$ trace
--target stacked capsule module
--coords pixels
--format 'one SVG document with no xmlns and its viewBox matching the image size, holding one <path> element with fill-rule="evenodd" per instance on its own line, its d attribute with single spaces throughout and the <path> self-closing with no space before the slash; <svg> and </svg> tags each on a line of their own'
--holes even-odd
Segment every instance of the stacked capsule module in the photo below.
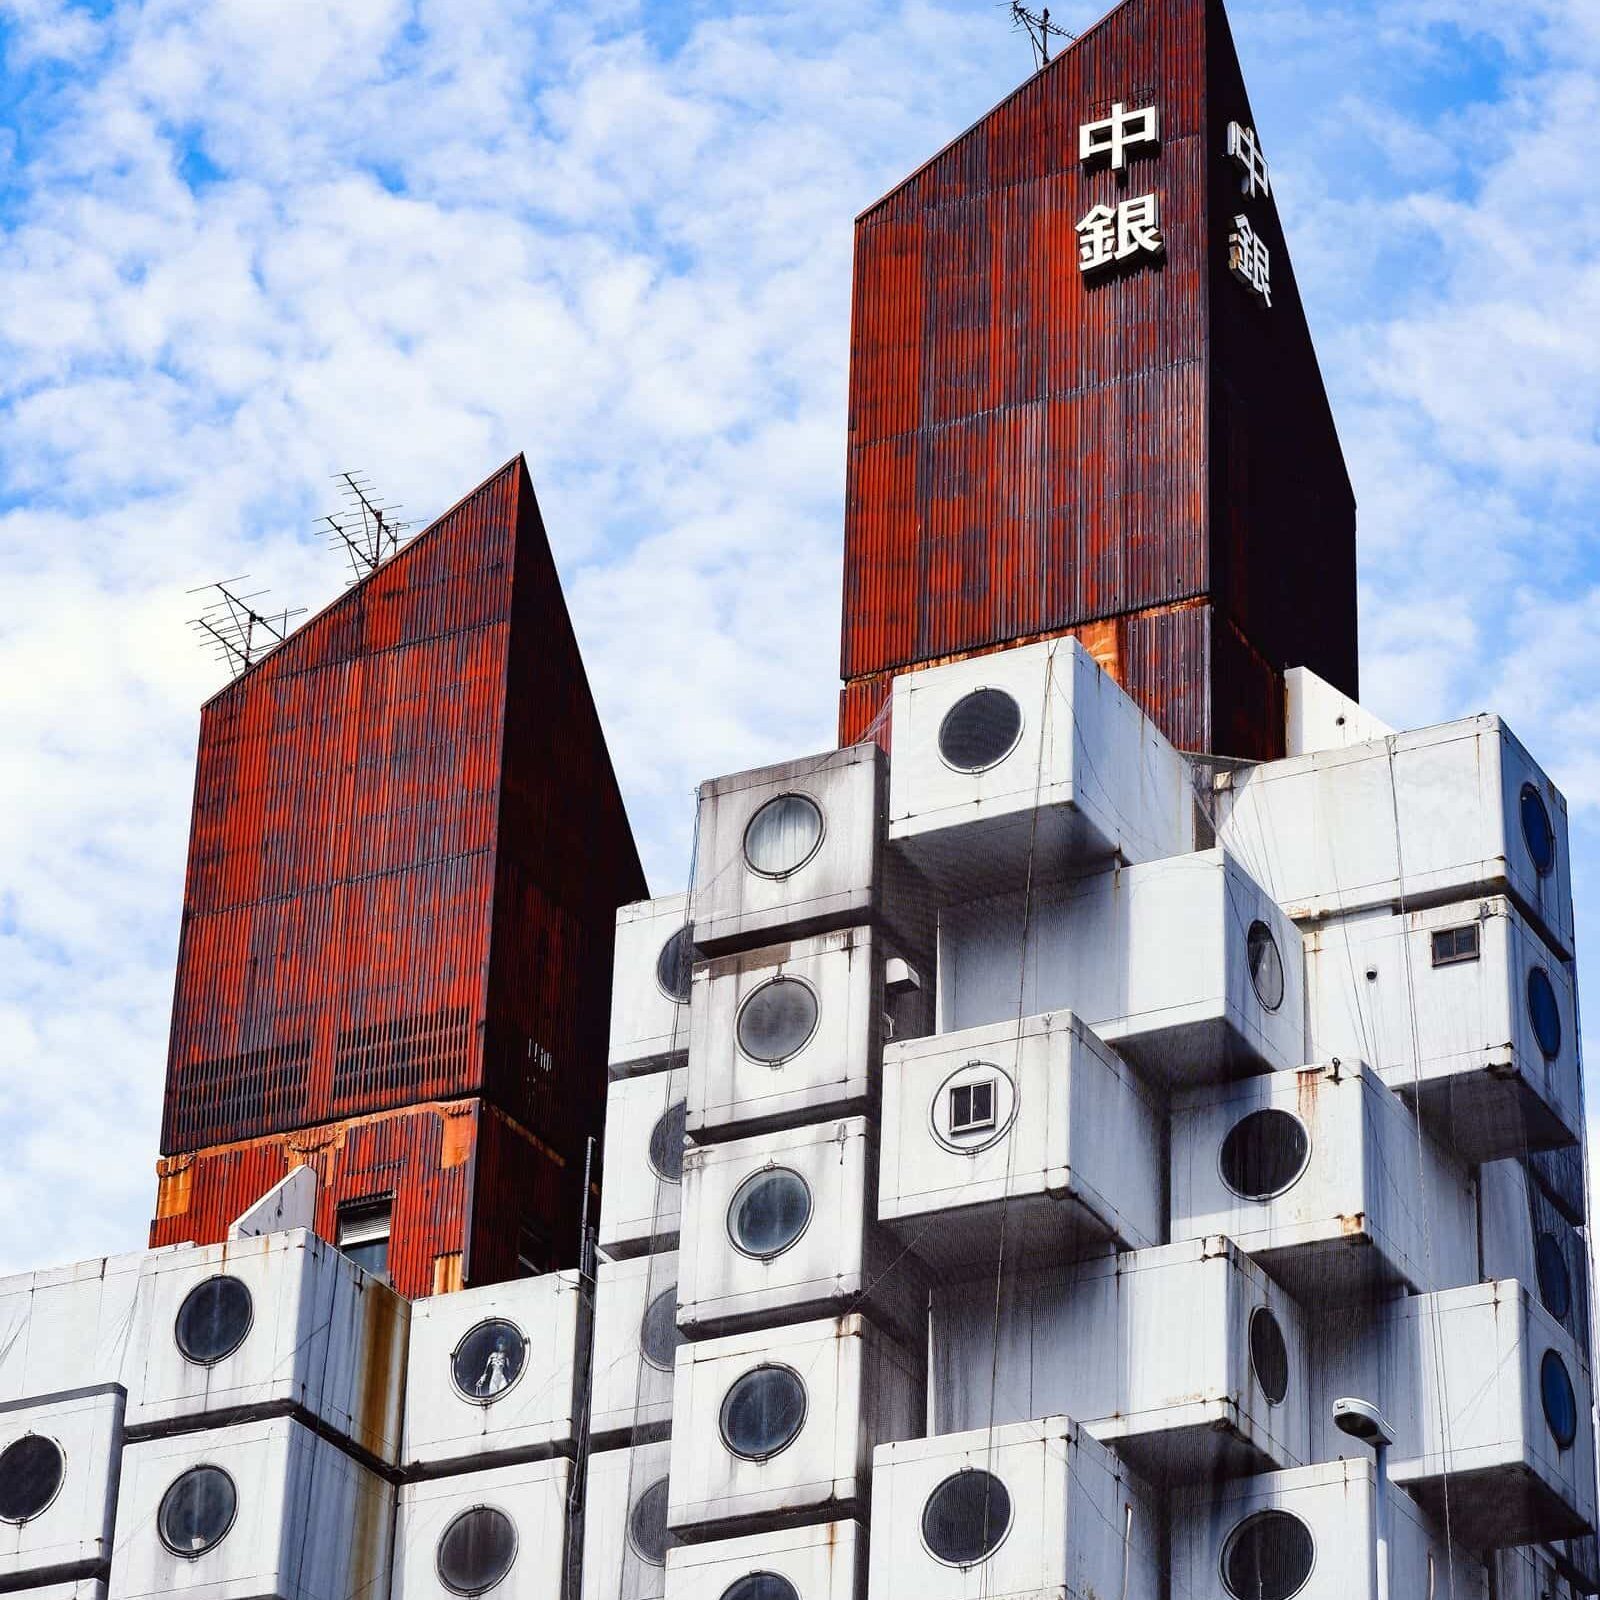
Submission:
<svg viewBox="0 0 1600 1600">
<path fill-rule="evenodd" d="M 1145 1600 L 1560 1595 L 1594 1592 L 1595 1487 L 1577 1051 L 1564 802 L 1501 722 L 1487 717 L 1395 737 L 1306 671 L 1290 674 L 1290 758 L 1253 767 L 1181 756 L 1076 641 L 1058 639 L 895 678 L 892 754 L 871 743 L 702 786 L 693 895 L 627 908 L 619 922 L 608 1143 L 583 1589 L 585 1600 L 932 1600 L 1052 1594 Z"/>
</svg>

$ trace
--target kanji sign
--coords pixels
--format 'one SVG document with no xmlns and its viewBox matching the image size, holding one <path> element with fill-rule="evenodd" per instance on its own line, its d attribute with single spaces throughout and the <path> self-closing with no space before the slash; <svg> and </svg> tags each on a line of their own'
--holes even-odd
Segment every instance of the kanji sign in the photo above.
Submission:
<svg viewBox="0 0 1600 1600">
<path fill-rule="evenodd" d="M 1271 196 L 1270 170 L 1254 129 L 1231 121 L 1228 130 L 1227 154 L 1243 168 L 1242 189 L 1248 198 Z"/>
<path fill-rule="evenodd" d="M 1229 242 L 1229 265 L 1232 272 L 1271 308 L 1272 302 L 1270 249 L 1256 232 L 1247 215 L 1237 215 L 1234 220 Z"/>
<path fill-rule="evenodd" d="M 1103 204 L 1093 208 L 1078 226 L 1080 271 L 1088 274 L 1140 255 L 1159 257 L 1166 248 L 1160 228 L 1159 196 L 1153 193 L 1124 201 L 1116 206 Z"/>
<path fill-rule="evenodd" d="M 1159 144 L 1159 118 L 1157 108 L 1153 106 L 1131 112 L 1119 101 L 1113 105 L 1110 117 L 1080 126 L 1080 161 L 1086 162 L 1109 155 L 1112 170 L 1122 170 L 1125 166 L 1129 147 Z"/>
</svg>

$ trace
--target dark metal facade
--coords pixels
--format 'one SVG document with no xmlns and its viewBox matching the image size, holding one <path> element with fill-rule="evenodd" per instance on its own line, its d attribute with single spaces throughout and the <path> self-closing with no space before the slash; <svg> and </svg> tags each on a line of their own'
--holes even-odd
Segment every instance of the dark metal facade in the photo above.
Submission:
<svg viewBox="0 0 1600 1600">
<path fill-rule="evenodd" d="M 206 1172 L 222 1171 L 215 1148 L 452 1097 L 483 1097 L 579 1179 L 541 1190 L 544 1215 L 528 1218 L 574 1252 L 585 1140 L 602 1129 L 612 932 L 616 907 L 647 892 L 525 464 L 518 457 L 204 708 L 162 1136 L 164 1155 L 205 1151 Z M 222 1204 L 236 1215 L 259 1193 L 252 1168 Z M 232 1218 L 191 1210 L 203 1238 Z"/>
<path fill-rule="evenodd" d="M 1266 702 L 1255 668 L 1306 664 L 1351 693 L 1356 689 L 1354 502 L 1273 201 L 1257 200 L 1250 212 L 1273 254 L 1273 307 L 1265 308 L 1228 271 L 1228 231 L 1241 202 L 1239 170 L 1226 158 L 1228 123 L 1252 120 L 1221 0 L 1130 0 L 857 221 L 845 548 L 841 737 L 859 737 L 876 708 L 872 682 L 899 669 L 1121 618 L 1127 681 L 1173 736 L 1193 748 L 1270 755 L 1282 731 L 1251 722 Z M 1079 271 L 1076 226 L 1092 208 L 1151 192 L 1161 196 L 1162 260 L 1089 278 Z M 1161 145 L 1133 150 L 1123 171 L 1079 161 L 1078 129 L 1119 103 L 1160 108 Z M 1185 606 L 1201 606 L 1208 621 L 1173 621 Z"/>
</svg>

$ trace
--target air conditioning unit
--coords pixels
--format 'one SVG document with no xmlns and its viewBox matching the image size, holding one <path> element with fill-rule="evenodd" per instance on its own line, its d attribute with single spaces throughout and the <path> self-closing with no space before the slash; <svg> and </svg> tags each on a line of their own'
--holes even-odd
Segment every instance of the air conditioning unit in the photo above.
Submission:
<svg viewBox="0 0 1600 1600">
<path fill-rule="evenodd" d="M 933 1433 L 950 1434 L 1047 1415 L 1071 1415 L 1153 1484 L 1173 1483 L 1294 1466 L 1311 1460 L 1306 1332 L 1298 1305 L 1228 1239 L 1215 1238 L 1082 1261 L 1070 1267 L 1004 1275 L 997 1303 L 995 1265 L 984 1280 L 935 1289 L 931 1314 Z"/>
<path fill-rule="evenodd" d="M 119 1386 L 103 1385 L 37 1401 L 0 1405 L 0 1588 L 8 1590 L 74 1583 L 103 1576 L 110 1560 L 121 1457 L 125 1393 Z"/>
<path fill-rule="evenodd" d="M 472 1597 L 492 1593 L 496 1600 L 550 1600 L 565 1593 L 568 1514 L 573 1464 L 565 1458 L 518 1464 L 403 1485 L 399 1490 L 391 1600 L 435 1600 L 440 1595 Z"/>
<path fill-rule="evenodd" d="M 588 1294 L 578 1271 L 542 1275 L 420 1300 L 413 1306 L 406 1387 L 403 1463 L 408 1472 L 432 1475 L 503 1461 L 569 1453 L 576 1448 L 586 1391 L 590 1325 Z"/>
<path fill-rule="evenodd" d="M 924 1415 L 924 1375 L 921 1360 L 856 1313 L 842 1318 L 704 1341 L 680 1348 L 676 1375 L 669 1522 L 675 1532 L 697 1538 L 748 1531 L 803 1515 L 820 1520 L 863 1514 L 867 1508 L 873 1447 L 921 1432 Z"/>
<path fill-rule="evenodd" d="M 1331 1454 L 1339 1439 L 1326 1419 L 1333 1399 L 1354 1394 L 1377 1404 L 1394 1435 L 1389 1474 L 1441 1524 L 1448 1504 L 1449 1523 L 1460 1543 L 1483 1549 L 1579 1536 L 1595 1529 L 1596 1493 L 1591 1384 L 1587 1362 L 1565 1330 L 1535 1304 L 1525 1285 L 1506 1279 L 1396 1300 L 1374 1313 L 1319 1316 L 1312 1371 L 1323 1392 L 1311 1411 L 1323 1431 L 1320 1454 Z"/>
<path fill-rule="evenodd" d="M 1092 875 L 1067 884 L 945 908 L 939 919 L 938 1032 L 958 1032 L 1049 1012 L 1070 1011 L 1120 1054 L 1165 1082 L 1184 1087 L 1304 1064 L 1305 1054 L 1302 942 L 1298 930 L 1230 854 L 1212 850 Z"/>
<path fill-rule="evenodd" d="M 899 946 L 914 952 L 931 945 L 928 887 L 905 861 L 884 851 L 889 780 L 887 758 L 876 744 L 866 743 L 702 784 L 699 795 L 693 910 L 697 941 L 707 955 L 720 955 L 867 923 L 888 929 Z"/>
<path fill-rule="evenodd" d="M 1151 1491 L 1108 1449 L 1067 1417 L 1050 1418 L 884 1445 L 877 1450 L 873 1476 L 870 1593 L 873 1600 L 1033 1600 L 1046 1596 L 1104 1596 L 1130 1600 L 1159 1600 L 1165 1593 L 1162 1577 L 1163 1514 Z M 1209 1594 L 1212 1590 L 1198 1586 L 1183 1594 Z"/>
<path fill-rule="evenodd" d="M 615 1078 L 681 1064 L 688 1050 L 690 982 L 696 954 L 695 931 L 689 921 L 689 895 L 683 893 L 621 906 L 616 917 L 608 1060 L 610 1077 Z"/>
<path fill-rule="evenodd" d="M 867 1538 L 863 1526 L 851 1520 L 779 1529 L 739 1538 L 718 1540 L 698 1545 L 681 1545 L 668 1552 L 665 1600 L 850 1600 L 865 1600 Z"/>
<path fill-rule="evenodd" d="M 145 1262 L 134 1338 L 143 1358 L 128 1383 L 127 1430 L 135 1437 L 185 1421 L 215 1424 L 274 1408 L 292 1407 L 385 1465 L 398 1461 L 410 1304 L 326 1243 L 303 1229 L 154 1254 Z"/>
<path fill-rule="evenodd" d="M 1564 957 L 1573 953 L 1573 920 L 1566 802 L 1499 717 L 1481 715 L 1414 732 L 1220 774 L 1215 783 L 1217 841 L 1233 851 L 1297 920 L 1346 915 L 1357 910 L 1464 900 L 1478 895 L 1509 895 Z"/>
<path fill-rule="evenodd" d="M 706 962 L 696 969 L 688 1092 L 688 1130 L 699 1141 L 733 1137 L 867 1110 L 874 1098 L 884 1030 L 884 951 L 881 939 L 870 928 L 856 928 Z"/>
<path fill-rule="evenodd" d="M 1529 1172 L 1526 1161 L 1506 1160 L 1482 1165 L 1477 1174 L 1481 1260 L 1479 1276 L 1486 1279 L 1514 1278 L 1533 1291 L 1542 1308 L 1568 1331 L 1581 1353 L 1590 1350 L 1590 1277 L 1587 1241 Z"/>
<path fill-rule="evenodd" d="M 668 1529 L 669 1465 L 670 1443 L 665 1440 L 628 1449 L 600 1451 L 590 1457 L 587 1468 L 582 1567 L 582 1600 L 657 1600 L 664 1592 L 668 1553 L 675 1542 Z"/>
<path fill-rule="evenodd" d="M 608 1088 L 604 1154 L 605 1183 L 602 1188 L 598 1246 L 608 1256 L 616 1260 L 677 1246 L 681 1201 L 681 1176 L 686 1134 L 686 1097 L 689 1079 L 685 1068 L 613 1081 Z"/>
<path fill-rule="evenodd" d="M 1034 879 L 1066 876 L 1110 861 L 1143 862 L 1181 854 L 1193 847 L 1193 800 L 1184 761 L 1134 702 L 1075 640 L 1056 639 L 904 674 L 893 684 L 889 840 L 946 894 L 973 894 Z"/>
<path fill-rule="evenodd" d="M 876 1209 L 877 1141 L 873 1125 L 858 1117 L 694 1148 L 685 1158 L 683 1242 L 680 1249 L 679 1324 L 697 1337 L 862 1309 L 903 1338 L 925 1338 L 927 1286 L 920 1264 L 879 1228 Z"/>
<path fill-rule="evenodd" d="M 1317 1057 L 1368 1060 L 1402 1096 L 1416 1097 L 1425 1121 L 1470 1164 L 1576 1142 L 1583 1126 L 1576 1004 L 1570 972 L 1505 898 L 1496 898 L 1398 915 L 1380 911 L 1323 923 L 1307 935 L 1307 984 L 1312 1048 Z"/>
<path fill-rule="evenodd" d="M 604 1447 L 661 1437 L 670 1429 L 676 1348 L 683 1342 L 677 1324 L 679 1255 L 674 1251 L 599 1264 L 595 1294 L 590 1430 L 595 1446 Z"/>
<path fill-rule="evenodd" d="M 1172 1097 L 1170 1151 L 1171 1236 L 1174 1241 L 1224 1234 L 1309 1305 L 1360 1300 L 1385 1283 L 1417 1290 L 1472 1281 L 1478 1276 L 1474 1192 L 1465 1169 L 1417 1128 L 1405 1106 L 1374 1073 L 1356 1064 L 1313 1067 Z"/>
<path fill-rule="evenodd" d="M 142 1270 L 158 1252 L 140 1251 L 0 1278 L 0 1403 L 59 1393 L 63 1388 L 130 1382 L 137 1366 L 132 1339 L 135 1306 Z M 158 1253 L 165 1255 L 192 1248 L 184 1245 Z"/>
<path fill-rule="evenodd" d="M 1364 1447 L 1345 1440 L 1366 1459 L 1333 1460 L 1320 1465 L 1217 1484 L 1175 1496 L 1172 1510 L 1172 1594 L 1226 1600 L 1259 1600 L 1269 1594 L 1297 1600 L 1378 1600 L 1375 1469 Z M 1454 1549 L 1408 1498 L 1392 1489 L 1387 1492 L 1389 1573 L 1385 1593 L 1397 1600 L 1489 1600 L 1487 1572 L 1458 1532 Z"/>
<path fill-rule="evenodd" d="M 389 1591 L 394 1488 L 332 1443 L 290 1417 L 278 1418 L 134 1442 L 124 1449 L 109 1600 L 135 1600 L 181 1593 L 189 1600 L 366 1600 Z"/>
<path fill-rule="evenodd" d="M 1155 1245 L 1164 1235 L 1165 1117 L 1141 1079 L 1073 1013 L 1063 1012 L 885 1046 L 882 1073 L 882 1143 L 878 1197 L 878 1216 L 908 1249 L 939 1270 L 984 1266 L 996 1260 L 1002 1226 L 1013 1261 L 1039 1263 L 1072 1259 L 1108 1241 L 1124 1249 Z"/>
</svg>

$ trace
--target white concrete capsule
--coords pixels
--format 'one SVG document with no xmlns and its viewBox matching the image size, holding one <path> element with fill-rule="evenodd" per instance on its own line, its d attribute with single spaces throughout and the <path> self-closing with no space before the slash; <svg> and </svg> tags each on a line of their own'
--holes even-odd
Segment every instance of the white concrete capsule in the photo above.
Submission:
<svg viewBox="0 0 1600 1600">
<path fill-rule="evenodd" d="M 681 1062 L 688 1049 L 690 981 L 695 956 L 694 935 L 689 920 L 689 895 L 682 893 L 625 905 L 617 911 L 613 963 L 608 1061 L 611 1078 L 653 1071 Z"/>
<path fill-rule="evenodd" d="M 1346 915 L 1361 909 L 1418 906 L 1488 894 L 1509 894 L 1564 956 L 1573 954 L 1573 923 L 1566 801 L 1499 717 L 1482 715 L 1386 738 L 1223 773 L 1216 780 L 1216 835 L 1298 920 Z"/>
<path fill-rule="evenodd" d="M 699 1336 L 862 1309 L 906 1339 L 919 1340 L 925 1335 L 927 1290 L 922 1265 L 879 1227 L 876 1208 L 877 1142 L 872 1124 L 860 1116 L 693 1148 L 685 1156 L 683 1242 L 680 1250 L 679 1323 Z"/>
<path fill-rule="evenodd" d="M 1374 1468 L 1366 1449 L 1347 1440 L 1363 1457 L 1216 1484 L 1175 1496 L 1172 1512 L 1172 1595 L 1254 1600 L 1267 1593 L 1307 1600 L 1378 1600 Z M 1389 1557 L 1388 1593 L 1395 1600 L 1489 1600 L 1487 1569 L 1458 1535 L 1453 1549 L 1407 1496 L 1391 1488 L 1388 1493 Z"/>
<path fill-rule="evenodd" d="M 884 1028 L 884 946 L 871 928 L 856 928 L 705 962 L 695 970 L 688 1090 L 688 1130 L 698 1141 L 726 1138 L 868 1110 L 874 1101 Z"/>
<path fill-rule="evenodd" d="M 1577 1596 L 1596 1592 L 1588 1585 L 1576 1586 L 1558 1563 L 1553 1550 L 1534 1546 L 1509 1548 L 1492 1553 L 1489 1564 L 1494 1576 L 1491 1592 L 1495 1600 L 1577 1600 Z"/>
<path fill-rule="evenodd" d="M 947 894 L 975 894 L 1025 881 L 1031 856 L 1036 878 L 1068 875 L 1101 863 L 1150 861 L 1179 854 L 1193 847 L 1193 799 L 1183 760 L 1133 701 L 1075 640 L 1059 638 L 905 674 L 893 680 L 889 839 Z"/>
<path fill-rule="evenodd" d="M 191 1600 L 365 1600 L 388 1592 L 394 1507 L 393 1487 L 334 1445 L 291 1418 L 283 1417 L 131 1443 L 124 1452 L 109 1600 L 135 1600 L 181 1593 Z"/>
<path fill-rule="evenodd" d="M 1268 1074 L 1242 1083 L 1173 1096 L 1170 1143 L 1171 1235 L 1174 1241 L 1224 1233 L 1312 1308 L 1364 1299 L 1380 1283 L 1420 1290 L 1469 1282 L 1478 1277 L 1474 1189 L 1465 1169 L 1418 1128 L 1403 1104 L 1375 1074 L 1355 1063 Z"/>
<path fill-rule="evenodd" d="M 1150 1073 L 1176 1085 L 1195 1085 L 1304 1062 L 1303 954 L 1300 933 L 1236 859 L 1219 849 L 1091 875 L 1073 882 L 946 908 L 939 916 L 938 1032 L 954 1032 L 1048 1012 L 1071 1011 L 1106 1043 Z"/>
<path fill-rule="evenodd" d="M 645 1076 L 613 1080 L 608 1089 L 604 1150 L 604 1171 L 598 1235 L 599 1248 L 614 1260 L 676 1247 L 681 1207 L 681 1175 L 686 1133 L 686 1097 L 689 1079 L 684 1067 Z"/>
<path fill-rule="evenodd" d="M 885 1445 L 875 1455 L 869 1594 L 873 1600 L 1031 1600 L 1046 1596 L 1104 1596 L 1130 1600 L 1162 1600 L 1162 1513 L 1150 1490 L 1109 1450 L 1067 1417 L 1051 1418 Z M 1182 1593 L 1211 1593 L 1200 1586 Z"/>
<path fill-rule="evenodd" d="M 590 1308 L 580 1273 L 568 1270 L 420 1300 L 413 1305 L 405 1398 L 403 1465 L 409 1473 L 440 1474 L 472 1466 L 571 1452 L 575 1448 L 583 1410 L 589 1358 Z"/>
<path fill-rule="evenodd" d="M 140 1369 L 128 1375 L 127 1428 L 134 1434 L 240 1418 L 272 1408 L 295 1407 L 385 1465 L 398 1461 L 409 1303 L 312 1233 L 298 1230 L 183 1250 L 153 1253 L 144 1264 L 135 1327 Z"/>
<path fill-rule="evenodd" d="M 37 1400 L 0 1404 L 0 1589 L 35 1588 L 47 1584 L 67 1584 L 103 1575 L 110 1560 L 121 1457 L 125 1393 L 118 1385 L 103 1385 Z"/>
<path fill-rule="evenodd" d="M 670 1426 L 676 1349 L 684 1341 L 677 1325 L 678 1253 L 664 1252 L 598 1265 L 592 1361 L 590 1436 L 596 1449 L 661 1437 Z"/>
<path fill-rule="evenodd" d="M 1378 911 L 1322 923 L 1306 937 L 1310 1036 L 1315 1057 L 1368 1060 L 1402 1096 L 1416 1097 L 1426 1122 L 1470 1164 L 1573 1143 L 1583 1127 L 1576 1002 L 1570 972 L 1504 897 L 1401 914 Z"/>
<path fill-rule="evenodd" d="M 995 1276 L 933 1291 L 933 1433 L 945 1434 L 1054 1414 L 1071 1415 L 1152 1483 L 1182 1482 L 1297 1465 L 1310 1460 L 1306 1336 L 1299 1305 L 1229 1240 L 1214 1238 L 1004 1277 L 997 1309 Z"/>
<path fill-rule="evenodd" d="M 807 1526 L 777 1529 L 734 1539 L 716 1540 L 697 1545 L 680 1545 L 668 1552 L 665 1600 L 788 1600 L 790 1590 L 798 1600 L 865 1600 L 867 1540 L 864 1526 L 851 1520 Z"/>
<path fill-rule="evenodd" d="M 1332 1454 L 1342 1440 L 1326 1418 L 1334 1398 L 1355 1394 L 1376 1404 L 1396 1437 L 1390 1456 L 1391 1477 L 1437 1518 L 1443 1518 L 1447 1493 L 1450 1524 L 1460 1542 L 1481 1549 L 1582 1535 L 1595 1529 L 1596 1491 L 1591 1382 L 1587 1363 L 1569 1336 L 1514 1279 L 1398 1299 L 1376 1313 L 1319 1317 L 1312 1370 L 1324 1400 L 1311 1409 L 1323 1437 L 1313 1440 L 1319 1454 Z"/>
<path fill-rule="evenodd" d="M 434 1600 L 441 1594 L 470 1597 L 492 1592 L 496 1600 L 552 1600 L 564 1593 L 572 1463 L 565 1457 L 505 1466 L 403 1485 L 398 1492 L 391 1600 Z"/>
<path fill-rule="evenodd" d="M 1482 1165 L 1477 1174 L 1479 1207 L 1480 1277 L 1488 1280 L 1513 1277 L 1535 1293 L 1542 1308 L 1569 1332 L 1581 1352 L 1590 1350 L 1588 1241 L 1567 1219 L 1521 1160 L 1506 1160 Z"/>
<path fill-rule="evenodd" d="M 104 1577 L 79 1579 L 43 1585 L 18 1592 L 19 1600 L 106 1600 L 109 1585 Z"/>
<path fill-rule="evenodd" d="M 0 1278 L 0 1402 L 33 1398 L 76 1388 L 111 1383 L 127 1385 L 137 1374 L 134 1310 L 143 1268 L 156 1256 L 188 1253 L 191 1246 L 174 1246 L 159 1252 L 140 1251 Z"/>
<path fill-rule="evenodd" d="M 667 1556 L 675 1541 L 667 1528 L 670 1442 L 661 1441 L 632 1448 L 600 1452 L 590 1458 L 587 1469 L 582 1566 L 582 1600 L 659 1600 L 665 1589 Z"/>
<path fill-rule="evenodd" d="M 937 1268 L 988 1265 L 996 1259 L 1003 1216 L 1007 1250 L 1014 1261 L 1036 1263 L 1071 1259 L 1109 1241 L 1122 1248 L 1142 1248 L 1159 1242 L 1164 1232 L 1164 1114 L 1136 1073 L 1069 1011 L 885 1046 L 883 1062 L 879 1218 L 916 1254 Z"/>
<path fill-rule="evenodd" d="M 859 1515 L 866 1510 L 875 1445 L 921 1432 L 924 1414 L 924 1374 L 920 1359 L 857 1314 L 842 1318 L 688 1344 L 679 1349 L 674 1404 L 669 1522 L 675 1532 L 706 1538 L 716 1528 L 730 1534 L 805 1515 L 821 1520 Z"/>
</svg>

